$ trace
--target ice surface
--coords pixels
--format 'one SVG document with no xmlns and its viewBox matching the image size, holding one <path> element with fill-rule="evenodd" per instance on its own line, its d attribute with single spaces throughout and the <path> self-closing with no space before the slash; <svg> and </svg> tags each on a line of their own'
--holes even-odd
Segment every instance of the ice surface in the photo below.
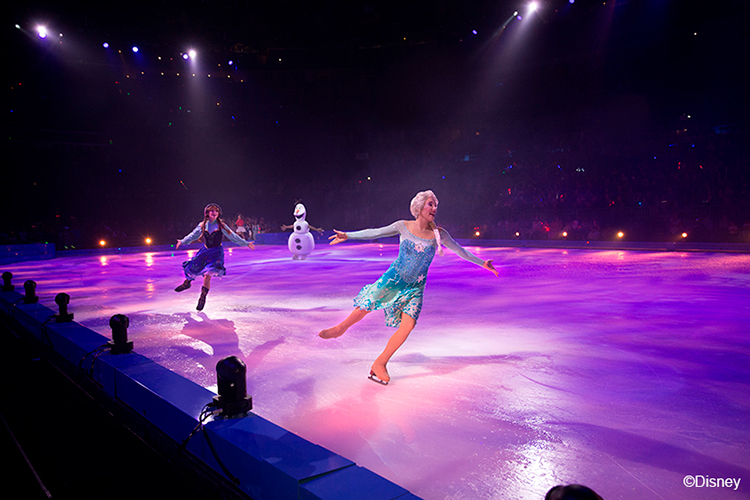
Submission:
<svg viewBox="0 0 750 500">
<path fill-rule="evenodd" d="M 470 248 L 482 258 L 494 258 L 500 278 L 449 253 L 435 259 L 428 277 L 424 308 L 416 329 L 388 365 L 392 380 L 386 388 L 366 380 L 370 365 L 394 330 L 384 326 L 382 312 L 373 312 L 339 339 L 321 340 L 316 332 L 340 322 L 351 311 L 352 299 L 363 285 L 375 281 L 397 255 L 396 244 L 319 246 L 305 261 L 294 261 L 284 245 L 226 249 L 227 276 L 213 281 L 204 312 L 194 311 L 201 284 L 179 294 L 172 289 L 183 280 L 180 265 L 189 251 L 76 257 L 8 265 L 17 286 L 27 279 L 35 279 L 41 302 L 55 310 L 54 295 L 68 292 L 75 320 L 109 337 L 109 317 L 120 312 L 130 318 L 129 337 L 136 351 L 210 389 L 216 390 L 215 364 L 224 356 L 239 355 L 248 366 L 248 392 L 253 395 L 254 412 L 393 481 L 425 499 L 541 499 L 549 488 L 559 483 L 583 482 L 608 499 L 679 499 L 748 498 L 750 494 L 749 426 L 750 418 L 750 255 L 726 254 L 498 248 Z M 739 490 L 684 487 L 683 478 L 687 475 L 742 478 Z"/>
</svg>

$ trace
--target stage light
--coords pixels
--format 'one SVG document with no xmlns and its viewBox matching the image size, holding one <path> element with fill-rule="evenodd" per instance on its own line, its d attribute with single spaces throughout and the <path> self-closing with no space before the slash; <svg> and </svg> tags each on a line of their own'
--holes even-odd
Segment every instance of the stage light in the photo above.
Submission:
<svg viewBox="0 0 750 500">
<path fill-rule="evenodd" d="M 227 64 L 231 66 L 232 65 L 234 64 L 233 60 L 229 60 Z"/>
<path fill-rule="evenodd" d="M 216 367 L 217 373 L 218 389 L 219 395 L 214 397 L 215 404 L 222 410 L 224 417 L 243 416 L 252 408 L 252 397 L 246 395 L 246 365 L 242 360 L 235 356 L 229 356 L 219 361 Z"/>
<path fill-rule="evenodd" d="M 197 54 L 196 51 L 191 49 L 188 52 L 190 58 L 195 58 Z"/>
<path fill-rule="evenodd" d="M 3 292 L 14 291 L 15 287 L 11 283 L 11 281 L 13 276 L 11 272 L 2 272 L 2 278 L 3 282 L 2 289 Z"/>
<path fill-rule="evenodd" d="M 683 232 L 681 235 L 683 239 L 686 239 L 688 237 L 688 233 L 687 232 Z"/>
<path fill-rule="evenodd" d="M 68 313 L 68 305 L 70 301 L 70 296 L 64 293 L 60 293 L 55 296 L 55 301 L 59 307 L 59 314 L 54 316 L 57 323 L 70 322 L 72 321 L 74 316 L 72 313 Z"/>
<path fill-rule="evenodd" d="M 47 27 L 39 25 L 41 26 L 37 26 L 36 30 L 39 37 L 40 38 L 45 39 L 48 35 L 48 33 L 46 28 Z"/>
<path fill-rule="evenodd" d="M 183 59 L 185 60 L 189 59 L 189 55 L 187 53 L 183 53 L 182 56 Z"/>
<path fill-rule="evenodd" d="M 100 246 L 104 247 L 106 245 L 106 241 L 104 240 L 100 240 L 99 243 Z"/>
<path fill-rule="evenodd" d="M 568 234 L 566 231 L 563 231 L 562 236 L 565 238 L 567 238 Z"/>
<path fill-rule="evenodd" d="M 112 330 L 112 335 L 113 341 L 108 343 L 110 347 L 111 354 L 115 355 L 129 353 L 133 351 L 133 342 L 127 340 L 127 329 L 129 325 L 129 318 L 126 316 L 121 314 L 117 314 L 112 316 L 109 323 Z"/>
<path fill-rule="evenodd" d="M 137 46 L 133 46 L 131 49 L 133 53 L 137 53 L 139 52 L 139 48 Z"/>
<path fill-rule="evenodd" d="M 539 6 L 537 2 L 532 2 L 529 6 L 529 12 L 535 12 L 537 9 L 538 11 Z"/>
<path fill-rule="evenodd" d="M 621 239 L 624 237 L 624 232 L 620 231 L 617 233 L 617 237 Z"/>
<path fill-rule="evenodd" d="M 105 42 L 102 44 L 103 48 L 108 49 L 110 46 L 108 42 Z"/>
<path fill-rule="evenodd" d="M 152 241 L 152 239 L 148 237 L 145 239 L 145 243 L 148 245 L 151 245 Z"/>
<path fill-rule="evenodd" d="M 32 280 L 28 280 L 24 282 L 24 287 L 25 295 L 23 300 L 25 304 L 38 303 L 39 299 L 35 292 L 37 284 Z"/>
</svg>

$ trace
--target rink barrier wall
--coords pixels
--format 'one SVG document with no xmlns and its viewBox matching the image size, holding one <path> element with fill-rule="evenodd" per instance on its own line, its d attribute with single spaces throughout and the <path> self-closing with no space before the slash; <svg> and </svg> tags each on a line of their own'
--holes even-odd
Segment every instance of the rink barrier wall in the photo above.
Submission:
<svg viewBox="0 0 750 500">
<path fill-rule="evenodd" d="M 54 318 L 55 311 L 39 303 L 24 304 L 23 295 L 15 291 L 0 292 L 0 316 L 14 331 L 51 349 L 57 358 L 67 360 L 66 366 L 76 368 L 101 387 L 103 394 L 124 405 L 163 433 L 176 446 L 183 442 L 197 425 L 203 406 L 213 401 L 214 393 L 137 353 L 137 345 L 132 353 L 114 355 L 107 351 L 102 354 L 92 354 L 111 340 L 75 322 L 57 323 Z M 246 417 L 214 420 L 205 424 L 202 431 L 208 434 L 220 460 L 239 481 L 239 489 L 254 500 L 298 499 L 303 500 L 340 500 L 354 498 L 364 500 L 419 499 L 405 489 L 341 456 L 296 435 L 249 411 Z M 200 432 L 189 440 L 186 449 L 200 461 L 228 480 Z"/>
<path fill-rule="evenodd" d="M 545 240 L 499 240 L 474 238 L 455 240 L 463 246 L 523 248 L 576 249 L 648 251 L 659 252 L 695 252 L 750 253 L 750 243 L 701 243 L 681 241 L 661 242 L 595 241 Z M 101 255 L 171 251 L 175 250 L 175 244 L 127 247 L 113 247 L 56 251 L 54 244 L 32 244 L 30 245 L 10 245 L 0 246 L 0 266 L 17 262 L 52 259 L 58 257 Z M 262 233 L 256 236 L 255 245 L 287 245 L 290 232 L 285 233 Z M 377 242 L 385 244 L 398 242 L 397 236 L 375 240 L 353 240 L 346 243 L 350 244 Z M 327 245 L 329 236 L 333 236 L 332 230 L 321 234 L 313 232 L 316 245 Z M 201 243 L 193 243 L 183 248 L 200 248 Z M 229 247 L 235 244 L 226 243 Z"/>
<path fill-rule="evenodd" d="M 4 245 L 0 246 L 0 265 L 4 265 L 16 262 L 44 260 L 54 259 L 56 256 L 55 244 L 45 244 Z"/>
</svg>

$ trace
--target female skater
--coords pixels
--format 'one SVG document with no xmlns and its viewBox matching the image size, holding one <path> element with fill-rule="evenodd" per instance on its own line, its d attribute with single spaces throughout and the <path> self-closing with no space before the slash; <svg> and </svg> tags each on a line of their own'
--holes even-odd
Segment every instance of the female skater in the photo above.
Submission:
<svg viewBox="0 0 750 500">
<path fill-rule="evenodd" d="M 222 243 L 222 236 L 226 235 L 235 244 L 255 249 L 252 242 L 247 242 L 231 230 L 221 219 L 221 209 L 218 204 L 210 203 L 204 208 L 204 218 L 193 231 L 182 239 L 177 241 L 175 249 L 184 244 L 188 244 L 200 239 L 204 245 L 193 258 L 182 263 L 186 278 L 183 283 L 175 288 L 175 292 L 181 292 L 191 287 L 191 282 L 199 276 L 203 275 L 203 284 L 200 297 L 196 307 L 198 311 L 203 310 L 209 289 L 212 276 L 222 277 L 226 272 L 224 265 L 224 253 Z"/>
<path fill-rule="evenodd" d="M 397 328 L 396 332 L 391 336 L 384 350 L 371 366 L 369 379 L 387 386 L 390 379 L 386 366 L 391 357 L 405 341 L 416 324 L 422 306 L 426 275 L 436 251 L 442 256 L 441 243 L 464 259 L 481 266 L 498 276 L 491 260 L 483 261 L 466 250 L 453 240 L 446 230 L 435 225 L 434 221 L 438 204 L 437 198 L 431 190 L 419 192 L 412 200 L 410 208 L 415 221 L 397 221 L 387 227 L 351 232 L 334 231 L 335 235 L 330 237 L 332 246 L 350 239 L 372 239 L 400 235 L 399 255 L 385 273 L 374 283 L 365 286 L 354 299 L 354 309 L 344 321 L 337 325 L 319 332 L 320 337 L 326 339 L 340 337 L 346 330 L 373 310 L 384 309 L 386 325 Z"/>
<path fill-rule="evenodd" d="M 245 227 L 245 223 L 244 218 L 242 214 L 238 214 L 236 218 L 235 225 L 235 231 L 243 240 L 247 240 L 246 236 L 247 232 L 247 228 Z"/>
</svg>

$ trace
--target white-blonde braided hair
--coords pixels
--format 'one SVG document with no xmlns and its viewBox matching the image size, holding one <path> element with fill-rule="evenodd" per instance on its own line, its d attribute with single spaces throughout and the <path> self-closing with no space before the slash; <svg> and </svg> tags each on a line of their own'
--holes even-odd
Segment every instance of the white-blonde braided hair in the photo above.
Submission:
<svg viewBox="0 0 750 500">
<path fill-rule="evenodd" d="M 432 190 L 426 190 L 418 193 L 415 196 L 411 201 L 410 208 L 411 213 L 416 219 L 426 203 L 429 199 L 434 199 L 436 206 L 439 202 L 436 196 Z M 431 221 L 430 226 L 434 233 L 437 245 L 437 251 L 439 255 L 443 256 L 443 251 L 441 245 L 441 239 L 438 227 Z"/>
</svg>

